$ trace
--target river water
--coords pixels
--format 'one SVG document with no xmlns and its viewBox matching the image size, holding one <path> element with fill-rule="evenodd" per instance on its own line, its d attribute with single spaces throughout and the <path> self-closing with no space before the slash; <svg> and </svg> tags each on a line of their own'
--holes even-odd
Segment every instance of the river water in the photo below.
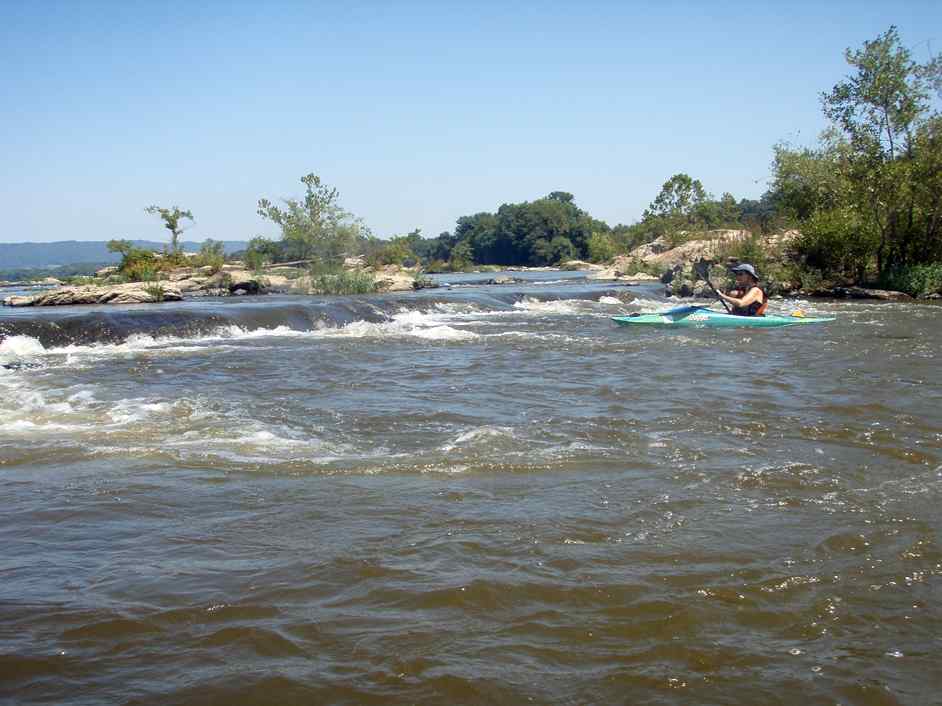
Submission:
<svg viewBox="0 0 942 706">
<path fill-rule="evenodd" d="M 942 308 L 932 305 L 777 301 L 771 310 L 836 316 L 831 324 L 775 330 L 634 330 L 613 326 L 610 315 L 668 306 L 655 288 L 590 283 L 562 273 L 538 273 L 522 283 L 491 287 L 452 277 L 453 288 L 360 298 L 259 297 L 193 301 L 152 306 L 0 311 L 0 565 L 0 702 L 72 704 L 543 703 L 942 704 L 942 367 Z"/>
</svg>

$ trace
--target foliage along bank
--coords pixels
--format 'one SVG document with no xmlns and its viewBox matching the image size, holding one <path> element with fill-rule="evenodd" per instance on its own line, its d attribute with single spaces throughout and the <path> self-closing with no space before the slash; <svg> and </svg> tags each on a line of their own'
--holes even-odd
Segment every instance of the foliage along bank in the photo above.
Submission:
<svg viewBox="0 0 942 706">
<path fill-rule="evenodd" d="M 861 48 L 844 53 L 853 73 L 821 97 L 830 126 L 815 147 L 775 146 L 770 187 L 758 200 L 738 199 L 728 192 L 717 198 L 707 192 L 700 180 L 679 172 L 666 181 L 636 224 L 611 226 L 580 208 L 571 192 L 556 191 L 533 201 L 503 204 L 494 212 L 482 212 L 458 218 L 454 231 L 425 239 L 418 230 L 386 240 L 375 237 L 364 223 L 340 205 L 338 192 L 312 173 L 302 177 L 303 197 L 258 201 L 258 215 L 279 228 L 279 239 L 254 237 L 239 257 L 255 272 L 271 264 L 298 261 L 310 264 L 311 276 L 323 282 L 341 282 L 344 257 L 359 255 L 374 268 L 391 264 L 423 267 L 428 271 L 461 270 L 484 266 L 547 266 L 575 259 L 604 262 L 659 239 L 675 246 L 719 228 L 746 229 L 754 234 L 722 254 L 752 261 L 781 280 L 791 279 L 807 290 L 829 285 L 879 283 L 916 295 L 942 290 L 942 116 L 933 108 L 932 95 L 942 89 L 942 60 L 916 63 L 893 27 Z M 125 248 L 120 273 L 130 279 L 147 279 L 176 264 L 181 219 L 193 219 L 189 210 L 151 206 L 147 212 L 160 216 L 171 235 L 171 246 L 161 259 L 137 252 L 118 241 L 114 248 Z M 802 233 L 784 252 L 769 252 L 762 235 L 794 228 Z M 217 251 L 202 254 L 217 263 Z"/>
</svg>

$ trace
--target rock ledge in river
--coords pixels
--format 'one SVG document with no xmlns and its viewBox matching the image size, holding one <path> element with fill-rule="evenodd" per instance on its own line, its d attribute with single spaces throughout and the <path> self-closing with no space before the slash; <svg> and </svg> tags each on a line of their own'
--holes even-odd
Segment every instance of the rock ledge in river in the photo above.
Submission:
<svg viewBox="0 0 942 706">
<path fill-rule="evenodd" d="M 29 296 L 10 296 L 3 301 L 4 305 L 17 307 L 30 306 L 49 306 L 93 304 L 125 304 L 154 303 L 162 301 L 175 301 L 183 299 L 179 288 L 164 282 L 151 282 L 149 283 L 133 283 L 105 286 L 95 286 L 63 287 Z"/>
</svg>

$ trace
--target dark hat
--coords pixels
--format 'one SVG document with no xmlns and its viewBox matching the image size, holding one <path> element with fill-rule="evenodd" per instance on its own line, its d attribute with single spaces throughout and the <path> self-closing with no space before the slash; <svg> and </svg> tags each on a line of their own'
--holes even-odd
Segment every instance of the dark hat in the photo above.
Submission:
<svg viewBox="0 0 942 706">
<path fill-rule="evenodd" d="M 754 268 L 751 264 L 744 263 L 731 268 L 731 271 L 735 273 L 742 272 L 748 273 L 750 275 L 755 279 L 758 280 L 759 278 Z"/>
</svg>

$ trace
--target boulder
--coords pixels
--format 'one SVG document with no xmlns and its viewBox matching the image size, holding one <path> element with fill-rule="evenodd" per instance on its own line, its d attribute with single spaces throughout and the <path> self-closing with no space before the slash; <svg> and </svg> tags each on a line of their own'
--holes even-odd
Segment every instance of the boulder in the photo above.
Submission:
<svg viewBox="0 0 942 706">
<path fill-rule="evenodd" d="M 357 269 L 361 268 L 365 266 L 365 260 L 363 256 L 355 256 L 351 257 L 347 257 L 344 259 L 343 266 L 346 269 Z"/>
<path fill-rule="evenodd" d="M 174 282 L 182 281 L 191 278 L 200 274 L 196 268 L 176 268 L 167 275 L 167 279 Z"/>
<path fill-rule="evenodd" d="M 562 271 L 594 271 L 605 270 L 604 266 L 579 260 L 571 260 L 561 264 L 559 269 Z"/>
<path fill-rule="evenodd" d="M 613 268 L 605 268 L 605 269 L 594 271 L 587 275 L 587 279 L 592 280 L 617 280 L 620 274 Z"/>
<path fill-rule="evenodd" d="M 182 299 L 182 294 L 179 288 L 166 282 L 144 282 L 102 286 L 91 285 L 76 287 L 62 287 L 28 296 L 12 296 L 5 299 L 3 303 L 8 306 L 20 307 L 25 306 L 52 306 L 102 304 L 127 304 L 154 303 L 164 301 L 176 301 Z"/>
<path fill-rule="evenodd" d="M 504 275 L 501 275 L 490 279 L 486 281 L 486 284 L 493 285 L 502 285 L 515 283 L 517 281 L 516 278 Z"/>
<path fill-rule="evenodd" d="M 202 276 L 195 276 L 188 279 L 185 279 L 174 282 L 174 284 L 182 293 L 189 293 L 201 291 L 208 288 L 210 280 L 210 278 Z"/>
<path fill-rule="evenodd" d="M 410 291 L 414 289 L 415 275 L 414 271 L 409 270 L 396 265 L 387 265 L 373 273 L 376 286 L 379 291 L 389 292 L 402 291 Z"/>
<path fill-rule="evenodd" d="M 695 295 L 695 285 L 693 280 L 686 278 L 680 282 L 679 286 L 673 286 L 673 292 L 675 296 L 686 297 L 691 297 Z"/>
<path fill-rule="evenodd" d="M 438 288 L 441 286 L 438 282 L 427 276 L 418 276 L 414 279 L 413 286 L 413 290 L 429 289 Z"/>
<path fill-rule="evenodd" d="M 266 289 L 259 279 L 251 276 L 247 277 L 233 278 L 228 288 L 231 294 L 250 294 L 255 295 L 265 293 Z"/>
<path fill-rule="evenodd" d="M 626 274 L 619 277 L 620 280 L 635 281 L 658 281 L 659 277 L 643 272 L 636 272 L 632 274 Z"/>
</svg>

